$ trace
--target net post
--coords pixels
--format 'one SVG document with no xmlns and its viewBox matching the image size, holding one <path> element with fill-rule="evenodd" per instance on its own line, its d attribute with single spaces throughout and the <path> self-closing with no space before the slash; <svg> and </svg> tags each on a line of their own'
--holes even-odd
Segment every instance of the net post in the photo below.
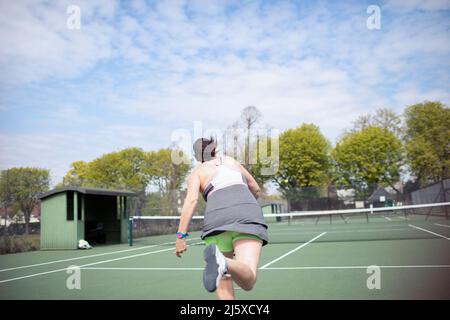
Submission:
<svg viewBox="0 0 450 320">
<path fill-rule="evenodd" d="M 444 179 L 441 179 L 441 188 L 443 195 L 443 201 L 446 202 L 447 202 L 447 193 L 450 189 L 446 187 L 446 185 L 444 183 Z M 446 220 L 450 219 L 449 218 L 449 213 L 448 206 L 445 206 L 445 212 Z"/>
<path fill-rule="evenodd" d="M 133 221 L 132 217 L 130 217 L 128 222 L 129 234 L 129 246 L 133 246 L 132 229 L 133 225 Z"/>
<path fill-rule="evenodd" d="M 374 204 L 370 203 L 370 214 L 373 214 L 373 205 Z M 366 222 L 369 223 L 369 213 L 366 212 Z"/>
</svg>

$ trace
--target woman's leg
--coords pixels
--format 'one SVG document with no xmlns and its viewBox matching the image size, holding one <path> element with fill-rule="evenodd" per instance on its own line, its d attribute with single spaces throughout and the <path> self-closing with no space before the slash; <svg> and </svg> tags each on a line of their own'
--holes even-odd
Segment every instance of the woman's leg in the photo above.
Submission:
<svg viewBox="0 0 450 320">
<path fill-rule="evenodd" d="M 233 259 L 227 258 L 228 273 L 231 274 L 233 280 L 243 289 L 247 291 L 251 290 L 256 282 L 257 272 L 260 257 L 262 242 L 255 239 L 239 239 L 234 242 L 234 248 L 235 258 Z"/>
<path fill-rule="evenodd" d="M 227 276 L 224 276 L 220 281 L 216 291 L 216 295 L 219 300 L 234 300 L 235 298 L 234 292 L 233 281 L 231 277 Z M 231 252 L 229 253 L 223 253 L 225 257 L 230 258 L 228 259 L 233 259 L 233 253 Z"/>
</svg>

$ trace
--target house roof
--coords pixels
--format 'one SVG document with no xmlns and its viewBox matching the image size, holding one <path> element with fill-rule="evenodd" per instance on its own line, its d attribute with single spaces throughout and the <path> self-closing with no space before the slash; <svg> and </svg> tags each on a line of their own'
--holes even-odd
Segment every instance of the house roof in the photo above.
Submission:
<svg viewBox="0 0 450 320">
<path fill-rule="evenodd" d="M 370 201 L 379 201 L 380 196 L 384 196 L 387 199 L 391 200 L 395 200 L 395 195 L 392 194 L 388 192 L 385 188 L 379 187 L 378 189 L 374 191 L 370 197 L 367 199 Z"/>
<path fill-rule="evenodd" d="M 53 195 L 66 192 L 69 191 L 73 191 L 78 192 L 84 194 L 98 195 L 117 196 L 136 196 L 136 193 L 124 190 L 115 190 L 95 188 L 73 187 L 66 187 L 62 188 L 57 188 L 49 191 L 40 195 L 38 198 L 42 200 Z"/>
</svg>

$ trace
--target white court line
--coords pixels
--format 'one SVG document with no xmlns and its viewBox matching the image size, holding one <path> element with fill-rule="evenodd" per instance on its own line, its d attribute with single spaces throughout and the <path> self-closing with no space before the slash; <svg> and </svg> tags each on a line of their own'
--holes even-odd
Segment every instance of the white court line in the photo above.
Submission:
<svg viewBox="0 0 450 320">
<path fill-rule="evenodd" d="M 440 234 L 435 233 L 426 229 L 421 228 L 410 224 L 408 224 L 408 226 L 421 230 L 425 232 L 427 232 L 434 235 L 441 237 L 447 240 L 450 240 L 450 238 L 444 236 Z"/>
<path fill-rule="evenodd" d="M 450 228 L 450 225 L 446 225 L 435 223 L 433 224 L 435 225 L 445 227 Z"/>
<path fill-rule="evenodd" d="M 368 233 L 373 232 L 377 233 L 385 231 L 392 231 L 390 232 L 397 231 L 402 231 L 411 230 L 405 226 L 405 227 L 401 228 L 379 229 L 375 228 L 371 229 L 366 229 L 344 230 L 334 231 L 336 230 L 331 230 L 327 231 L 328 234 L 332 234 L 351 233 Z M 270 235 L 299 235 L 299 232 L 270 232 Z M 317 232 L 318 231 L 312 232 L 314 231 L 309 231 L 307 232 L 302 232 L 303 235 L 310 234 L 316 234 Z"/>
<path fill-rule="evenodd" d="M 339 225 L 331 226 L 328 224 L 324 224 L 320 225 L 308 225 L 305 229 L 300 228 L 302 227 L 296 228 L 297 226 L 291 227 L 293 226 L 277 226 L 273 227 L 273 225 L 271 230 L 275 230 L 280 232 L 284 232 L 286 230 L 293 230 L 297 231 L 312 230 L 307 232 L 312 232 L 316 231 L 317 232 L 323 229 L 323 228 L 327 228 L 327 230 L 340 230 L 345 227 L 346 228 L 352 227 L 356 226 L 356 224 L 352 225 L 345 225 L 343 224 Z M 395 220 L 394 222 L 389 224 L 382 222 L 384 228 L 406 227 L 405 226 L 405 224 L 401 221 Z M 379 225 L 376 225 L 374 223 L 373 227 L 368 226 L 369 230 L 373 230 L 380 227 L 379 226 L 380 222 L 375 222 Z M 365 222 L 364 225 L 368 225 Z"/>
<path fill-rule="evenodd" d="M 98 267 L 88 267 L 86 268 L 81 268 L 81 270 L 101 270 L 108 271 L 106 270 L 119 271 L 195 271 L 204 270 L 204 267 L 197 267 L 199 268 L 193 267 L 190 268 L 186 267 L 180 267 L 176 268 L 168 267 L 169 268 L 163 267 L 141 267 L 143 268 L 137 267 L 136 268 L 130 267 L 123 267 L 125 268 L 117 267 L 118 268 L 112 267 L 104 267 L 106 268 Z"/>
<path fill-rule="evenodd" d="M 393 220 L 388 217 L 384 216 L 385 219 L 389 221 L 391 221 Z"/>
<path fill-rule="evenodd" d="M 80 269 L 84 270 L 90 270 L 113 271 L 200 271 L 204 270 L 204 267 L 195 267 L 187 268 L 181 267 L 177 268 L 169 267 L 168 268 L 162 267 L 152 268 L 154 267 L 139 267 L 135 268 L 123 267 L 124 268 L 119 267 L 115 268 L 115 267 L 89 267 Z M 338 269 L 366 269 L 370 266 L 301 266 L 297 267 L 276 267 L 258 268 L 261 270 L 315 270 Z M 385 269 L 406 268 L 450 268 L 450 265 L 394 265 L 378 266 L 377 267 Z"/>
<path fill-rule="evenodd" d="M 260 268 L 260 269 L 264 269 L 268 267 L 270 265 L 280 260 L 298 250 L 302 248 L 320 237 L 327 233 L 328 232 L 324 232 L 319 235 L 313 238 L 307 242 L 299 246 L 283 255 L 271 261 Z"/>
<path fill-rule="evenodd" d="M 100 261 L 83 265 L 77 266 L 77 267 L 81 268 L 100 264 L 105 263 L 117 261 L 131 258 L 143 256 L 152 254 L 157 253 L 173 250 L 176 248 L 172 247 L 171 248 L 154 251 L 138 254 L 123 257 L 112 259 Z M 48 274 L 53 273 L 59 272 L 68 270 L 66 269 L 68 268 L 61 268 L 63 269 L 52 270 L 50 271 L 37 273 L 20 277 L 13 278 L 2 280 L 0 280 L 0 283 L 4 283 L 19 280 Z M 199 243 L 194 243 L 187 246 L 201 244 L 204 242 L 197 242 Z"/>
<path fill-rule="evenodd" d="M 274 267 L 263 269 L 266 270 L 311 270 L 334 269 L 366 269 L 370 266 L 307 266 L 303 267 Z M 373 266 L 377 266 L 377 267 L 386 269 L 393 268 L 450 268 L 450 265 L 391 265 L 386 266 L 370 265 Z"/>
<path fill-rule="evenodd" d="M 39 266 L 52 264 L 64 262 L 89 258 L 114 254 L 126 252 L 140 250 L 159 246 L 163 245 L 172 244 L 176 243 L 173 240 L 172 242 L 168 242 L 159 244 L 151 245 L 137 248 L 121 250 L 117 251 L 95 254 L 91 255 L 72 258 L 63 259 L 40 263 L 29 265 L 0 269 L 0 272 L 8 271 L 13 270 L 28 268 Z M 188 239 L 191 240 L 197 240 L 201 238 L 191 238 L 193 239 Z"/>
</svg>

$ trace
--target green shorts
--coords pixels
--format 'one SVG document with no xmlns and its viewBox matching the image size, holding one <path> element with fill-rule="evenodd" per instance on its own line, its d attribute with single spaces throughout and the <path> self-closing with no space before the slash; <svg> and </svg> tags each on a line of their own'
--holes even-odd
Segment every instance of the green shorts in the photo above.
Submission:
<svg viewBox="0 0 450 320">
<path fill-rule="evenodd" d="M 221 252 L 233 252 L 234 250 L 233 243 L 238 240 L 243 239 L 253 239 L 257 240 L 262 241 L 258 236 L 251 234 L 237 232 L 231 231 L 226 231 L 219 234 L 211 236 L 207 236 L 204 240 L 207 245 L 216 244 Z"/>
</svg>

